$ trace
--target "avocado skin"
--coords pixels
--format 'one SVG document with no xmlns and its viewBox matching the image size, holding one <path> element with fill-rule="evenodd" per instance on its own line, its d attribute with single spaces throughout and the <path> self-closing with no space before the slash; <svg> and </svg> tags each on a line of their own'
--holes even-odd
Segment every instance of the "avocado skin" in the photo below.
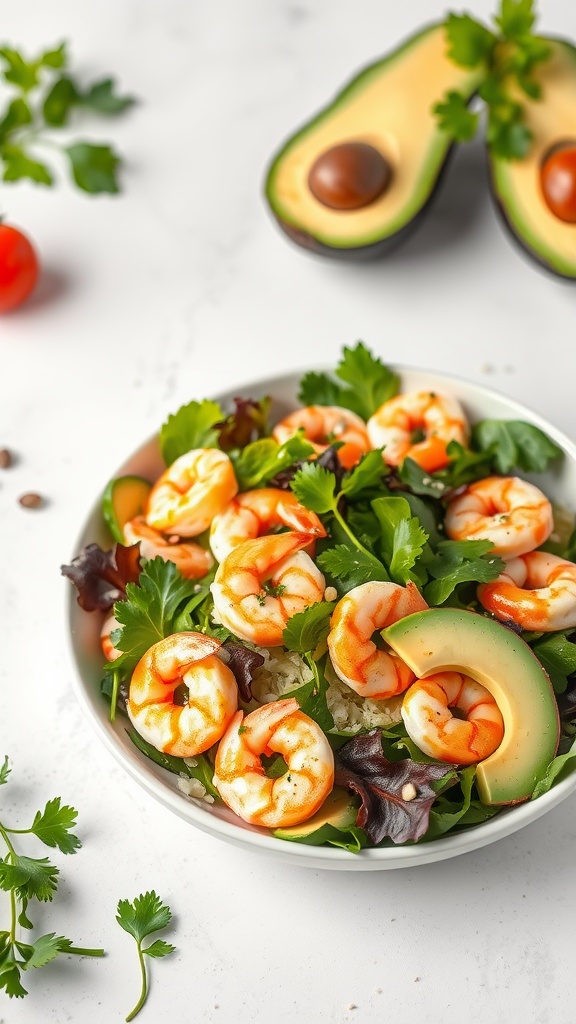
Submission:
<svg viewBox="0 0 576 1024">
<path fill-rule="evenodd" d="M 516 250 L 528 261 L 535 264 L 550 277 L 572 284 L 576 284 L 576 275 L 571 275 L 564 273 L 552 266 L 545 257 L 527 243 L 516 231 L 507 213 L 506 208 L 496 189 L 492 172 L 492 165 L 490 159 L 488 159 L 490 190 L 495 209 L 508 238 L 512 241 Z"/>
</svg>

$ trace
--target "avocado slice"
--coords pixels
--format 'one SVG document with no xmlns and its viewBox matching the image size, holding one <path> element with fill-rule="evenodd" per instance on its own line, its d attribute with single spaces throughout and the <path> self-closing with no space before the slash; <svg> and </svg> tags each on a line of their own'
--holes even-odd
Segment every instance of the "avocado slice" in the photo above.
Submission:
<svg viewBox="0 0 576 1024">
<path fill-rule="evenodd" d="M 576 225 L 562 220 L 551 211 L 545 200 L 541 183 L 541 168 L 546 157 L 555 146 L 567 140 L 576 140 L 576 121 L 573 114 L 576 104 L 576 47 L 566 40 L 546 38 L 552 54 L 533 74 L 541 89 L 541 99 L 532 101 L 511 86 L 511 96 L 523 104 L 526 124 L 534 136 L 528 155 L 521 160 L 507 160 L 489 153 L 489 161 L 493 194 L 498 208 L 509 231 L 525 252 L 543 266 L 558 276 L 572 280 L 576 278 Z"/>
<path fill-rule="evenodd" d="M 446 54 L 445 23 L 435 23 L 418 32 L 390 55 L 365 68 L 341 91 L 334 101 L 291 137 L 274 157 L 267 174 L 265 193 L 270 209 L 284 231 L 295 242 L 318 253 L 340 257 L 369 257 L 383 254 L 407 233 L 432 197 L 451 148 L 451 139 L 439 127 L 432 107 L 447 91 L 454 90 L 471 99 L 481 79 L 481 71 L 457 67 Z M 321 164 L 335 148 L 339 154 L 336 176 L 340 187 L 336 209 L 317 197 L 325 190 L 330 168 Z M 348 175 L 360 175 L 360 197 L 352 195 L 356 183 Z M 331 203 L 335 194 L 324 196 Z"/>
<path fill-rule="evenodd" d="M 150 482 L 138 476 L 128 475 L 109 481 L 102 498 L 102 514 L 114 540 L 124 545 L 124 525 L 136 516 L 144 511 L 152 486 Z"/>
<path fill-rule="evenodd" d="M 467 674 L 485 686 L 495 698 L 504 720 L 504 738 L 497 750 L 477 766 L 476 778 L 480 799 L 487 804 L 514 804 L 530 798 L 536 783 L 556 753 L 559 737 L 559 718 L 556 700 L 547 674 L 527 644 L 514 633 L 498 622 L 471 611 L 448 608 L 434 608 L 407 616 L 381 632 L 384 639 L 420 678 L 445 670 L 453 670 Z"/>
<path fill-rule="evenodd" d="M 335 787 L 315 814 L 303 823 L 285 828 L 274 829 L 273 834 L 276 838 L 313 845 L 320 845 L 334 838 L 342 838 L 341 833 L 347 831 L 355 826 L 358 811 L 358 807 L 352 794 L 347 790 L 339 787 Z"/>
</svg>

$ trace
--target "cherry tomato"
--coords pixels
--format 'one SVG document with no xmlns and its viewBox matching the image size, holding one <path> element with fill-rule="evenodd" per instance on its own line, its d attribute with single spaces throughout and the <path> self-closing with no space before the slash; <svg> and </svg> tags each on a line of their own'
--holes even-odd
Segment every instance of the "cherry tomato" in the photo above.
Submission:
<svg viewBox="0 0 576 1024">
<path fill-rule="evenodd" d="M 571 143 L 561 144 L 553 149 L 545 159 L 541 168 L 541 185 L 545 201 L 552 213 L 563 222 L 576 223 L 576 141 Z"/>
<path fill-rule="evenodd" d="M 39 265 L 35 251 L 27 237 L 14 227 L 0 223 L 0 313 L 6 312 L 20 305 L 31 293 L 36 283 L 39 272 Z"/>
</svg>

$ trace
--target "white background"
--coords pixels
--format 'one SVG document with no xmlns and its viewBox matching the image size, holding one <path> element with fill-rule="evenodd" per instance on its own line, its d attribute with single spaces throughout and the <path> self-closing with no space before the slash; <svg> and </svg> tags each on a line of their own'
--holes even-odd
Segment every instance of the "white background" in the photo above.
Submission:
<svg viewBox="0 0 576 1024">
<path fill-rule="evenodd" d="M 341 347 L 361 338 L 385 359 L 449 371 L 495 387 L 532 406 L 569 434 L 573 431 L 575 290 L 529 264 L 503 232 L 490 201 L 481 146 L 460 152 L 424 225 L 389 260 L 369 265 L 338 265 L 308 256 L 281 236 L 264 208 L 260 190 L 266 163 L 277 145 L 331 96 L 357 68 L 386 52 L 421 23 L 442 13 L 427 0 L 399 4 L 384 0 L 259 0 L 156 0 L 21 0 L 2 9 L 2 39 L 31 51 L 68 39 L 77 71 L 86 80 L 110 71 L 141 103 L 120 120 L 83 122 L 74 134 L 113 141 L 126 158 L 122 196 L 90 198 L 73 191 L 58 165 L 59 185 L 52 191 L 23 184 L 0 188 L 1 211 L 34 238 L 45 270 L 36 294 L 24 308 L 0 320 L 0 444 L 15 451 L 18 463 L 0 475 L 0 748 L 13 760 L 13 781 L 1 790 L 1 819 L 24 827 L 48 798 L 58 795 L 78 808 L 83 849 L 73 858 L 54 853 L 63 875 L 55 903 L 32 908 L 40 930 L 69 934 L 78 944 L 106 946 L 103 961 L 62 959 L 26 978 L 31 995 L 21 1002 L 0 996 L 0 1024 L 120 1022 L 137 999 L 138 979 L 134 943 L 114 922 L 117 901 L 153 887 L 174 910 L 174 956 L 152 963 L 152 993 L 139 1020 L 185 1022 L 402 1021 L 406 1024 L 527 1022 L 573 1024 L 575 797 L 516 835 L 453 861 L 404 871 L 362 874 L 324 873 L 277 864 L 205 836 L 157 805 L 121 770 L 99 742 L 71 693 L 72 664 L 67 645 L 65 611 L 68 583 L 59 576 L 59 565 L 70 558 L 86 510 L 119 463 L 179 405 L 259 376 L 336 360 Z M 576 35 L 573 0 L 545 0 L 541 27 L 554 34 Z M 29 489 L 47 496 L 45 509 L 22 510 L 16 497 Z M 474 10 L 487 16 L 492 4 L 475 0 Z"/>
</svg>

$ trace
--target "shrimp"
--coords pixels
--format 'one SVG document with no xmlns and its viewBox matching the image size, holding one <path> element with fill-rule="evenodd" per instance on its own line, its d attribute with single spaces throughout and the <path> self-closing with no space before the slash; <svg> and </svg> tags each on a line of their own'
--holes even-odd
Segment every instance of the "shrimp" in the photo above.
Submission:
<svg viewBox="0 0 576 1024">
<path fill-rule="evenodd" d="M 121 656 L 123 652 L 119 649 L 115 648 L 111 640 L 111 633 L 116 629 L 120 628 L 120 624 L 113 613 L 107 616 L 102 625 L 100 635 L 100 639 L 102 650 L 107 661 L 112 662 Z"/>
<path fill-rule="evenodd" d="M 447 445 L 454 440 L 465 446 L 469 435 L 469 427 L 464 413 L 458 401 L 453 397 L 430 391 L 404 393 L 385 402 L 368 421 L 367 428 L 373 448 L 384 447 L 383 457 L 387 465 L 397 466 L 406 458 L 410 458 L 429 473 L 447 466 L 450 460 L 447 454 Z"/>
<path fill-rule="evenodd" d="M 365 423 L 358 415 L 347 409 L 336 406 L 317 405 L 300 408 L 281 421 L 273 428 L 272 435 L 280 445 L 296 434 L 300 430 L 304 430 L 304 437 L 309 441 L 316 452 L 321 453 L 333 442 L 344 442 L 337 452 L 338 459 L 345 469 L 351 469 L 371 447 Z"/>
<path fill-rule="evenodd" d="M 317 515 L 300 504 L 293 493 L 276 488 L 262 488 L 244 492 L 232 499 L 223 511 L 213 519 L 210 534 L 210 544 L 216 558 L 221 561 L 235 548 L 246 540 L 256 538 L 281 526 L 286 526 L 297 532 L 306 533 L 313 537 L 324 537 L 326 532 Z"/>
<path fill-rule="evenodd" d="M 516 477 L 504 477 L 492 476 L 477 481 L 469 485 L 464 492 L 449 502 L 445 518 L 446 533 L 452 540 L 485 539 L 492 541 L 494 554 L 510 558 L 531 552 L 545 542 L 553 529 L 553 516 L 551 504 L 543 493 L 534 485 Z"/>
<path fill-rule="evenodd" d="M 252 824 L 272 828 L 289 826 L 305 821 L 317 811 L 333 788 L 334 778 L 334 755 L 326 737 L 318 725 L 300 710 L 297 700 L 290 698 L 265 705 L 245 716 L 241 710 L 235 715 L 218 747 L 213 782 L 225 803 L 242 819 Z M 274 780 L 266 775 L 261 761 L 262 754 L 280 753 L 285 760 L 289 770 Z"/>
<path fill-rule="evenodd" d="M 140 660 L 132 676 L 127 704 L 128 714 L 137 732 L 158 750 L 179 757 L 193 756 L 206 750 L 219 740 L 224 733 L 238 706 L 238 688 L 233 672 L 216 656 L 222 642 L 195 632 L 184 632 L 171 635 L 153 645 Z"/>
<path fill-rule="evenodd" d="M 361 696 L 373 699 L 387 699 L 406 690 L 414 678 L 414 674 L 400 658 L 393 653 L 378 649 L 371 638 L 374 632 L 414 612 L 425 610 L 428 606 L 413 583 L 409 582 L 405 588 L 390 582 L 371 581 L 354 588 L 339 601 L 332 616 L 330 632 L 327 639 L 332 664 L 339 678 Z"/>
<path fill-rule="evenodd" d="M 325 584 L 324 578 L 310 557 L 302 549 L 310 543 L 309 534 L 289 532 L 246 541 L 233 550 L 219 565 L 211 590 L 216 611 L 224 626 L 240 637 L 259 646 L 277 646 L 282 644 L 282 634 L 288 620 L 294 614 L 323 599 Z"/>
<path fill-rule="evenodd" d="M 157 530 L 147 524 L 144 516 L 140 515 L 129 521 L 124 526 L 124 536 L 127 543 L 131 544 L 140 543 L 140 556 L 149 559 L 160 557 L 165 561 L 173 561 L 183 576 L 190 579 L 200 579 L 209 571 L 213 564 L 213 559 L 210 553 L 195 542 L 181 543 L 179 536 L 166 537 Z"/>
<path fill-rule="evenodd" d="M 401 712 L 408 735 L 421 751 L 438 760 L 455 764 L 472 764 L 484 759 L 494 752 L 503 740 L 504 726 L 501 713 L 491 693 L 483 686 L 466 675 L 452 671 L 445 671 L 418 680 L 411 685 L 404 696 Z M 464 717 L 454 717 L 449 708 L 456 708 Z"/>
<path fill-rule="evenodd" d="M 198 535 L 208 528 L 212 520 L 238 492 L 238 486 L 232 465 L 228 456 L 218 449 L 200 449 L 192 450 L 178 458 L 157 480 L 149 495 L 145 516 L 148 525 L 159 531 L 186 537 Z"/>
<path fill-rule="evenodd" d="M 504 622 L 511 621 L 530 631 L 555 631 L 576 627 L 576 564 L 551 554 L 537 551 L 508 560 L 505 570 L 496 581 L 478 586 L 478 599 L 485 609 Z"/>
</svg>

